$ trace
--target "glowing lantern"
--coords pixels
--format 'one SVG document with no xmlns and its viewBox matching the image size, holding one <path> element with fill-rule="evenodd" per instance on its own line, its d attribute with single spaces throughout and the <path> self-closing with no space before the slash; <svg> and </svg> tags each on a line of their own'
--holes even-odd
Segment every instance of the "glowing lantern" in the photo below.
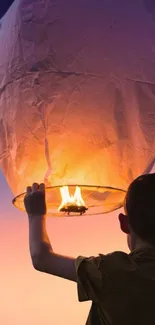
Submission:
<svg viewBox="0 0 155 325">
<path fill-rule="evenodd" d="M 73 184 L 73 191 L 79 186 L 88 211 L 94 213 L 93 204 L 98 206 L 102 205 L 102 212 L 110 211 L 122 205 L 125 192 L 113 189 L 121 188 L 125 190 L 131 181 L 145 170 L 154 158 L 155 138 L 155 95 L 154 59 L 155 43 L 154 38 L 155 26 L 150 8 L 145 7 L 145 1 L 104 1 L 77 0 L 55 1 L 47 0 L 45 5 L 42 1 L 24 0 L 16 0 L 2 20 L 0 37 L 0 164 L 10 187 L 15 195 L 24 192 L 26 187 L 35 181 L 40 182 L 44 181 L 47 187 L 53 186 L 48 192 L 47 196 L 55 198 L 55 208 L 57 212 L 61 202 L 60 187 Z M 13 202 L 23 209 L 23 194 Z M 49 198 L 49 207 L 51 203 Z"/>
</svg>

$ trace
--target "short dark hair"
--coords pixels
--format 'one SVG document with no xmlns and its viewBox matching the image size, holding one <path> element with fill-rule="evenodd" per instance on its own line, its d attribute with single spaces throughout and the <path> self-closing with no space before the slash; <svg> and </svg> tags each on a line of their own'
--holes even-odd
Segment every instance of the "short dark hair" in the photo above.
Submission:
<svg viewBox="0 0 155 325">
<path fill-rule="evenodd" d="M 129 223 L 132 229 L 140 238 L 149 243 L 155 245 L 155 173 L 151 173 L 153 174 L 142 175 L 135 179 L 131 184 L 128 189 L 125 202 L 125 208 L 129 219 Z"/>
</svg>

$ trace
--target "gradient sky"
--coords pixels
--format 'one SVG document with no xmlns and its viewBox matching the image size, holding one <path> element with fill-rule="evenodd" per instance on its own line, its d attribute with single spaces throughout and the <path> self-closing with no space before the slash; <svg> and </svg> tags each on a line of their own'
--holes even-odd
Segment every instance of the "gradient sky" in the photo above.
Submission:
<svg viewBox="0 0 155 325">
<path fill-rule="evenodd" d="M 8 187 L 1 172 L 0 174 L 0 184 L 1 188 L 0 203 L 1 210 L 0 219 L 0 255 L 1 259 L 0 272 L 0 286 L 1 290 L 0 295 L 1 312 L 0 313 L 0 324 L 7 325 L 30 325 L 73 324 L 75 325 L 84 324 L 90 307 L 90 303 L 79 303 L 77 297 L 76 284 L 70 282 L 62 279 L 35 271 L 32 266 L 29 254 L 28 241 L 28 226 L 26 214 L 17 210 L 12 205 L 11 201 L 13 197 L 11 192 Z M 54 250 L 60 253 L 72 256 L 85 255 L 96 255 L 99 253 L 106 253 L 115 250 L 122 250 L 127 251 L 126 238 L 120 231 L 118 222 L 116 217 L 117 212 L 111 214 L 99 216 L 68 219 L 48 219 L 48 231 Z"/>
<path fill-rule="evenodd" d="M 28 240 L 28 224 L 26 214 L 15 209 L 11 203 L 13 196 L 5 180 L 4 176 L 0 172 L 0 244 L 0 256 L 1 260 L 0 265 L 0 325 L 58 325 L 62 324 L 67 325 L 83 325 L 88 315 L 90 303 L 78 303 L 77 294 L 76 284 L 50 275 L 40 273 L 33 269 L 29 253 Z M 58 253 L 74 256 L 82 255 L 87 256 L 110 252 L 116 250 L 122 250 L 128 252 L 125 235 L 120 230 L 117 218 L 118 212 L 106 215 L 96 216 L 85 216 L 78 218 L 71 218 L 57 219 L 47 218 L 48 231 L 54 251 Z M 150 13 L 154 8 L 154 3 L 152 0 L 148 1 L 143 0 L 144 3 Z M 151 41 L 142 33 L 140 33 L 142 50 L 143 49 L 143 41 L 144 35 L 151 48 Z M 0 16 L 4 13 L 6 9 L 1 7 Z M 151 54 L 154 59 L 154 46 Z M 148 16 L 145 23 L 153 16 Z M 133 30 L 137 23 L 135 20 L 135 26 L 133 23 Z M 149 64 L 149 73 L 152 72 Z M 136 1 L 138 7 L 140 1 Z M 138 46 L 136 48 L 140 51 Z M 138 31 L 135 38 L 137 34 L 139 39 Z"/>
<path fill-rule="evenodd" d="M 7 11 L 8 9 L 14 1 L 15 0 L 1 0 L 0 3 L 0 20 L 2 16 L 3 18 L 3 16 Z"/>
</svg>

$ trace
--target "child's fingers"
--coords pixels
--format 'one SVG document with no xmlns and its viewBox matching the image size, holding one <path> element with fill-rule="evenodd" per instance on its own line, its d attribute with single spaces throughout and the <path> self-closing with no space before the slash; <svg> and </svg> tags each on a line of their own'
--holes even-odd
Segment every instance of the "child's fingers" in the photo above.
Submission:
<svg viewBox="0 0 155 325">
<path fill-rule="evenodd" d="M 29 194 L 33 191 L 32 190 L 31 186 L 28 186 L 26 192 L 28 194 Z"/>
<path fill-rule="evenodd" d="M 39 191 L 44 192 L 45 192 L 45 184 L 43 183 L 41 183 L 39 187 Z"/>
<path fill-rule="evenodd" d="M 38 183 L 33 183 L 32 188 L 32 192 L 37 192 L 39 188 L 39 187 Z"/>
</svg>

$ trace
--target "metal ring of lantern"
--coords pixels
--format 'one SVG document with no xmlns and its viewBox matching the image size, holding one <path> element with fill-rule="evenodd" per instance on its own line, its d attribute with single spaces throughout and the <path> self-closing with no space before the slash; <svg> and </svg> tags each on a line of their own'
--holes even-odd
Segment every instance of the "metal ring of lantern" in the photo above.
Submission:
<svg viewBox="0 0 155 325">
<path fill-rule="evenodd" d="M 53 217 L 70 217 L 83 215 L 98 215 L 108 213 L 117 210 L 123 206 L 126 193 L 126 191 L 122 189 L 104 186 L 82 185 L 59 185 L 57 186 L 47 187 L 46 190 L 47 215 Z M 77 187 L 80 188 L 80 192 L 84 203 L 78 206 L 73 203 L 68 204 L 64 205 L 59 211 L 60 206 L 62 202 L 62 196 L 61 189 L 67 187 L 71 197 L 73 197 L 75 193 Z M 22 193 L 14 198 L 12 202 L 16 208 L 22 211 L 25 211 L 24 202 L 24 197 L 26 193 Z"/>
</svg>

